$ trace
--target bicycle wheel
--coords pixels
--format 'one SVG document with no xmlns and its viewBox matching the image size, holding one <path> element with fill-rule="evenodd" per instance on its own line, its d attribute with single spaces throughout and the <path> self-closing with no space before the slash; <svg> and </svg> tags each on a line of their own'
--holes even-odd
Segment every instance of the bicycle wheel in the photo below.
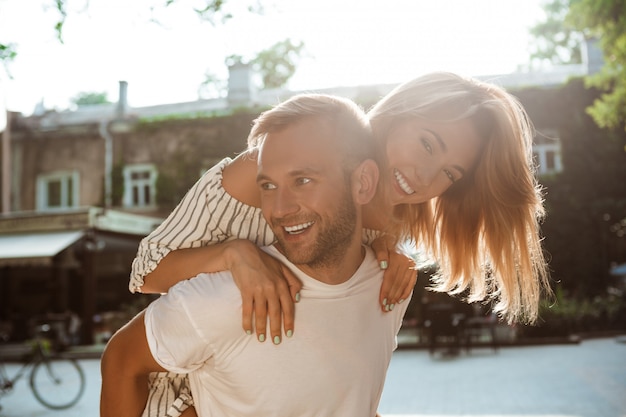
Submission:
<svg viewBox="0 0 626 417">
<path fill-rule="evenodd" d="M 41 404 L 51 409 L 64 409 L 73 406 L 81 397 L 84 391 L 85 385 L 85 378 L 83 370 L 75 360 L 60 358 L 58 359 L 50 359 L 39 362 L 34 366 L 30 375 L 30 385 L 34 395 Z"/>
</svg>

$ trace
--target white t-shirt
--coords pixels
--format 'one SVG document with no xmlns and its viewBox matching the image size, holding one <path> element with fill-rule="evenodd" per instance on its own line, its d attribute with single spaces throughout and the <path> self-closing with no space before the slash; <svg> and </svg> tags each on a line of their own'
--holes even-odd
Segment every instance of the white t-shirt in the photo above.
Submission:
<svg viewBox="0 0 626 417">
<path fill-rule="evenodd" d="M 132 263 L 129 285 L 130 292 L 137 292 L 144 284 L 144 277 L 155 269 L 160 261 L 172 251 L 177 249 L 202 247 L 236 239 L 247 239 L 259 246 L 268 246 L 274 243 L 275 239 L 273 232 L 265 220 L 260 208 L 247 205 L 231 196 L 224 188 L 222 184 L 224 168 L 233 162 L 231 158 L 224 158 L 200 178 L 186 194 L 179 204 L 161 224 L 140 242 L 136 256 Z M 379 231 L 363 228 L 363 242 L 369 244 L 380 235 Z"/>
<path fill-rule="evenodd" d="M 160 365 L 172 372 L 188 373 L 197 412 L 200 417 L 235 416 L 317 416 L 375 416 L 385 377 L 408 300 L 389 313 L 382 313 L 377 302 L 383 275 L 370 248 L 366 248 L 365 261 L 348 281 L 337 285 L 324 284 L 306 275 L 292 265 L 274 247 L 265 247 L 266 251 L 289 265 L 302 281 L 301 300 L 296 307 L 296 328 L 292 338 L 284 337 L 280 345 L 274 345 L 270 339 L 260 344 L 255 336 L 245 334 L 241 326 L 241 296 L 229 272 L 205 274 L 178 284 L 148 307 L 145 317 L 148 343 L 154 357 Z"/>
</svg>

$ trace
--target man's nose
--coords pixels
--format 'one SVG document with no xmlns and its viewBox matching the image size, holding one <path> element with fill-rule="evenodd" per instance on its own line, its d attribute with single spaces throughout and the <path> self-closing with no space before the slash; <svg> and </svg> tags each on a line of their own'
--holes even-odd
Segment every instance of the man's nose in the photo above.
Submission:
<svg viewBox="0 0 626 417">
<path fill-rule="evenodd" d="M 275 195 L 273 207 L 273 216 L 278 218 L 287 216 L 294 213 L 298 211 L 299 206 L 293 192 L 287 188 L 278 189 Z"/>
</svg>

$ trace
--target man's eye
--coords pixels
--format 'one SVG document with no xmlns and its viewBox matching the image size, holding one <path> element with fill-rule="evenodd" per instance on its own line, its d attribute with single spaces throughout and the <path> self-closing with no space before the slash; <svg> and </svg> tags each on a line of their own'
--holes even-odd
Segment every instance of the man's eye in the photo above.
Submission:
<svg viewBox="0 0 626 417">
<path fill-rule="evenodd" d="M 296 181 L 296 182 L 298 185 L 302 185 L 307 184 L 311 182 L 311 179 L 309 178 L 298 178 Z"/>
<path fill-rule="evenodd" d="M 263 183 L 260 185 L 262 190 L 273 190 L 277 187 L 274 184 L 270 183 Z"/>
</svg>

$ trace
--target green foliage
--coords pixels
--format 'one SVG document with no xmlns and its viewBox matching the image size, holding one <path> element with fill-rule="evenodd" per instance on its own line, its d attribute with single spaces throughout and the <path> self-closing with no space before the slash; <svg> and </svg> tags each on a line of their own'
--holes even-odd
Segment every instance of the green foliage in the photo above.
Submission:
<svg viewBox="0 0 626 417">
<path fill-rule="evenodd" d="M 294 42 L 289 39 L 285 39 L 258 53 L 256 57 L 251 62 L 253 67 L 262 77 L 263 88 L 267 89 L 283 87 L 295 73 L 298 61 L 301 57 L 304 49 L 304 42 Z"/>
<path fill-rule="evenodd" d="M 235 65 L 251 65 L 255 72 L 261 76 L 261 84 L 258 88 L 265 89 L 279 88 L 286 85 L 296 71 L 298 62 L 304 52 L 304 42 L 295 42 L 290 39 L 285 39 L 259 52 L 253 59 L 249 59 L 237 54 L 230 55 L 225 58 L 225 65 L 229 67 Z M 226 89 L 226 81 L 207 71 L 205 74 L 205 79 L 200 86 L 199 91 L 201 97 L 212 96 L 223 96 Z"/>
<path fill-rule="evenodd" d="M 204 0 L 204 5 L 193 9 L 200 19 L 206 21 L 215 26 L 216 22 L 222 24 L 234 17 L 233 13 L 227 10 L 227 6 L 228 0 Z M 54 26 L 54 30 L 57 38 L 60 43 L 64 43 L 63 36 L 63 29 L 68 17 L 68 0 L 53 0 L 55 9 L 60 16 Z M 7 63 L 15 58 L 17 51 L 14 44 L 0 44 L 0 62 Z M 248 0 L 252 3 L 246 8 L 249 13 L 262 14 L 263 10 L 262 0 Z M 162 7 L 168 7 L 178 2 L 180 0 L 165 0 Z M 12 49 L 12 55 L 6 55 L 2 53 L 4 49 Z M 150 6 L 153 10 L 156 6 Z M 232 0 L 230 4 L 235 4 Z"/>
<path fill-rule="evenodd" d="M 17 55 L 16 46 L 13 42 L 8 44 L 0 44 L 0 62 L 2 62 L 7 74 L 11 77 L 8 66 L 8 64 L 14 60 Z"/>
<path fill-rule="evenodd" d="M 532 60 L 547 60 L 553 63 L 580 63 L 580 45 L 584 39 L 597 39 L 604 56 L 604 67 L 597 73 L 586 78 L 587 87 L 595 87 L 605 92 L 587 110 L 599 127 L 613 129 L 626 127 L 626 55 L 626 0 L 550 0 L 544 5 L 547 17 L 545 21 L 540 23 L 530 30 L 537 44 L 531 56 Z"/>
<path fill-rule="evenodd" d="M 546 20 L 538 23 L 530 29 L 530 33 L 534 38 L 534 42 L 532 46 L 531 61 L 545 61 L 555 64 L 579 64 L 582 62 L 581 47 L 583 37 L 580 32 L 565 24 L 565 20 L 569 7 L 569 0 L 549 0 L 543 5 L 546 16 Z"/>
<path fill-rule="evenodd" d="M 107 92 L 82 92 L 79 93 L 71 99 L 71 102 L 78 106 L 90 105 L 101 104 L 106 104 L 110 103 L 107 97 Z"/>
<path fill-rule="evenodd" d="M 569 336 L 581 333 L 603 331 L 621 331 L 626 330 L 625 316 L 626 312 L 626 298 L 618 291 L 607 292 L 594 297 L 582 298 L 572 296 L 559 285 L 555 291 L 555 297 L 551 300 L 542 300 L 540 307 L 540 322 L 535 327 L 526 327 L 522 332 L 529 337 L 537 336 L 546 337 Z"/>
<path fill-rule="evenodd" d="M 587 85 L 601 89 L 606 92 L 587 110 L 600 127 L 612 129 L 621 128 L 626 128 L 626 68 L 626 0 L 572 0 L 570 10 L 567 16 L 567 22 L 577 29 L 585 33 L 587 37 L 598 38 L 606 62 L 600 72 L 587 78 Z"/>
<path fill-rule="evenodd" d="M 171 209 L 177 205 L 194 183 L 198 180 L 201 168 L 199 159 L 200 155 L 190 155 L 183 150 L 179 150 L 169 157 L 167 162 L 159 166 L 159 175 L 157 179 L 156 186 L 157 204 L 161 207 Z"/>
<path fill-rule="evenodd" d="M 549 258 L 552 279 L 576 297 L 592 297 L 602 293 L 610 283 L 609 269 L 611 262 L 626 262 L 623 241 L 614 229 L 614 224 L 626 217 L 626 167 L 626 136 L 621 132 L 602 131 L 584 111 L 598 96 L 597 90 L 586 89 L 582 78 L 571 81 L 556 92 L 553 104 L 541 99 L 549 93 L 540 91 L 535 98 L 536 105 L 532 110 L 537 118 L 549 111 L 551 123 L 557 123 L 562 145 L 562 158 L 564 170 L 557 175 L 539 178 L 545 189 L 545 201 L 547 216 L 542 225 L 542 232 L 545 237 L 544 245 Z M 528 96 L 525 105 L 533 99 Z M 568 103 L 556 107 L 555 103 Z"/>
<path fill-rule="evenodd" d="M 227 91 L 227 85 L 226 81 L 222 79 L 218 76 L 211 72 L 208 69 L 205 73 L 203 82 L 200 85 L 198 89 L 198 96 L 203 99 L 212 98 L 217 98 L 225 96 Z"/>
<path fill-rule="evenodd" d="M 13 42 L 8 44 L 0 44 L 0 60 L 7 62 L 13 61 L 17 54 L 16 51 L 16 46 Z"/>
<path fill-rule="evenodd" d="M 59 19 L 54 28 L 57 35 L 57 39 L 63 44 L 63 28 L 67 17 L 66 4 L 66 0 L 55 0 L 55 6 L 60 15 Z"/>
</svg>

